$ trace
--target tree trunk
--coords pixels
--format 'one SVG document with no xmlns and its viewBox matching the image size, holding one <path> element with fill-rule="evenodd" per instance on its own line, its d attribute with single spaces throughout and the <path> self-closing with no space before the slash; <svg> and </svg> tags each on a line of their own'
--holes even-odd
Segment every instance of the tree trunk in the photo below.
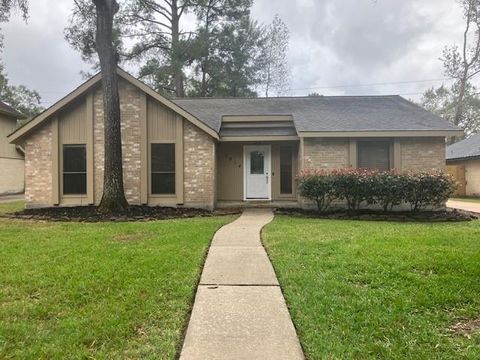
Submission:
<svg viewBox="0 0 480 360">
<path fill-rule="evenodd" d="M 104 172 L 103 195 L 99 207 L 99 211 L 106 213 L 115 213 L 125 211 L 128 206 L 125 196 L 123 184 L 122 147 L 121 140 L 120 107 L 117 72 L 117 64 L 118 60 L 112 39 L 113 20 L 114 16 L 119 9 L 118 3 L 114 0 L 92 0 L 96 8 L 97 19 L 96 20 L 97 27 L 96 32 L 96 49 L 99 57 L 102 77 L 104 116 Z"/>
<path fill-rule="evenodd" d="M 212 6 L 212 1 L 209 1 L 207 7 L 206 15 L 205 20 L 205 34 L 204 55 L 201 66 L 202 75 L 201 86 L 201 96 L 206 98 L 207 94 L 207 77 L 209 57 L 210 45 L 210 13 Z"/>
<path fill-rule="evenodd" d="M 182 67 L 183 67 L 183 63 L 181 54 L 179 52 L 180 33 L 179 26 L 180 16 L 178 10 L 178 5 L 177 0 L 172 0 L 171 8 L 172 12 L 171 30 L 172 32 L 172 47 L 171 51 L 174 81 L 176 96 L 179 97 L 184 97 L 184 79 Z"/>
<path fill-rule="evenodd" d="M 460 123 L 463 113 L 463 101 L 464 101 L 467 78 L 468 72 L 467 74 L 468 68 L 466 68 L 464 72 L 463 76 L 460 80 L 460 84 L 459 95 L 457 100 L 457 104 L 454 119 L 454 124 L 458 126 Z"/>
<path fill-rule="evenodd" d="M 460 80 L 460 86 L 459 93 L 456 106 L 454 118 L 454 125 L 459 126 L 460 123 L 463 115 L 464 109 L 464 103 L 466 84 L 467 86 L 468 67 L 464 72 L 463 76 Z M 448 144 L 451 144 L 456 142 L 461 139 L 460 138 L 456 136 L 452 137 L 448 139 Z"/>
</svg>

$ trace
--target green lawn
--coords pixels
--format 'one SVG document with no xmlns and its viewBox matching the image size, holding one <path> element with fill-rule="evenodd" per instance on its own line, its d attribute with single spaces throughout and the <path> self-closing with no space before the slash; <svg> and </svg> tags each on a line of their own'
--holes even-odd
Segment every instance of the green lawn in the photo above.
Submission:
<svg viewBox="0 0 480 360">
<path fill-rule="evenodd" d="M 452 198 L 449 200 L 458 201 L 468 202 L 475 203 L 480 203 L 480 198 L 474 197 L 462 197 L 460 198 Z"/>
<path fill-rule="evenodd" d="M 309 359 L 366 358 L 447 359 L 465 358 L 480 359 L 480 333 L 476 332 L 463 336 L 449 330 L 460 321 L 480 319 L 480 221 L 450 224 L 425 224 L 305 219 L 279 216 L 263 230 L 263 240 L 278 276 L 302 344 Z"/>
<path fill-rule="evenodd" d="M 197 283 L 208 246 L 215 230 L 232 219 L 232 217 L 214 217 L 137 223 L 53 223 L 0 219 L 0 358 L 57 359 L 101 358 L 172 359 L 178 350 L 191 308 Z M 21 203 L 0 205 L 0 212 L 11 211 L 19 207 Z"/>
</svg>

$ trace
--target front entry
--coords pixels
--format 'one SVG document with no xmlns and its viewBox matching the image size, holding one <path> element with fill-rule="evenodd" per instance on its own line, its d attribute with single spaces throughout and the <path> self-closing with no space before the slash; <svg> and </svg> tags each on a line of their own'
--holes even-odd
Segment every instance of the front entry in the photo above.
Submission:
<svg viewBox="0 0 480 360">
<path fill-rule="evenodd" d="M 249 145 L 244 147 L 244 200 L 271 200 L 271 149 L 270 145 Z"/>
</svg>

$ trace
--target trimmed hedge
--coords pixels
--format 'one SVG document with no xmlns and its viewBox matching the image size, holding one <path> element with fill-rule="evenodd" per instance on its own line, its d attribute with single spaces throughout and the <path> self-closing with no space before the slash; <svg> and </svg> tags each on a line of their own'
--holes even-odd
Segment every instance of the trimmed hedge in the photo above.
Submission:
<svg viewBox="0 0 480 360">
<path fill-rule="evenodd" d="M 358 210 L 362 204 L 370 205 L 377 204 L 385 211 L 391 211 L 393 207 L 405 203 L 409 204 L 412 211 L 417 211 L 428 206 L 442 206 L 448 198 L 452 196 L 457 186 L 453 178 L 442 172 L 419 172 L 399 173 L 395 171 L 378 171 L 359 169 L 342 169 L 330 171 L 315 169 L 301 171 L 298 177 L 300 195 L 315 202 L 319 211 L 324 211 L 330 208 L 332 202 L 336 200 L 345 201 L 349 210 Z"/>
</svg>

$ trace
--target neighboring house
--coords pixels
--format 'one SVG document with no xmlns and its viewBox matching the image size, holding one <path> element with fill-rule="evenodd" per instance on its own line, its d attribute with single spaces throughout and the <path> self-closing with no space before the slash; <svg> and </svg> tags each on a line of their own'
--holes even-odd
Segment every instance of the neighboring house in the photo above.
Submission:
<svg viewBox="0 0 480 360">
<path fill-rule="evenodd" d="M 17 128 L 17 120 L 25 117 L 8 105 L 0 101 L 0 195 L 7 194 L 20 193 L 24 191 L 24 155 L 21 147 L 9 143 L 6 137 Z"/>
<path fill-rule="evenodd" d="M 302 202 L 297 196 L 295 175 L 303 168 L 334 168 L 357 167 L 410 170 L 445 169 L 445 136 L 459 135 L 460 131 L 449 123 L 398 96 L 336 97 L 321 97 L 201 99 L 169 100 L 119 68 L 125 192 L 130 204 L 185 206 L 208 208 L 244 204 L 250 201 L 264 201 L 280 206 L 295 206 Z M 104 125 L 101 75 L 97 74 L 67 96 L 9 136 L 11 143 L 25 144 L 26 168 L 26 206 L 79 205 L 100 203 L 102 194 L 104 159 Z"/>
<path fill-rule="evenodd" d="M 453 175 L 459 184 L 459 187 L 457 193 L 458 196 L 476 196 L 480 197 L 480 134 L 476 134 L 466 139 L 453 144 L 447 147 L 446 153 L 446 157 L 449 173 Z"/>
</svg>

